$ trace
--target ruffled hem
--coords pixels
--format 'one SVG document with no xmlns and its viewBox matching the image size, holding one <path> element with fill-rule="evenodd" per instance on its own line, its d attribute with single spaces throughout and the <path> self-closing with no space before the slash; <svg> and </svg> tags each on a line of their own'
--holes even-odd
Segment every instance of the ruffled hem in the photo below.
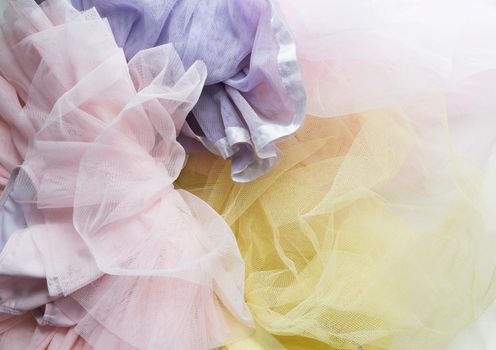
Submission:
<svg viewBox="0 0 496 350">
<path fill-rule="evenodd" d="M 191 138 L 203 145 L 207 150 L 232 161 L 232 179 L 238 182 L 248 182 L 270 171 L 279 156 L 275 143 L 292 134 L 300 127 L 304 117 L 306 105 L 306 96 L 296 54 L 294 41 L 279 17 L 279 13 L 268 0 L 256 0 L 244 2 L 225 0 L 208 3 L 200 2 L 154 1 L 131 4 L 110 0 L 72 0 L 73 4 L 82 11 L 94 7 L 109 21 L 118 44 L 123 47 L 127 58 L 131 59 L 139 51 L 161 43 L 173 43 L 186 67 L 198 59 L 206 63 L 208 73 L 203 91 L 183 132 L 184 138 Z M 186 141 L 182 144 L 192 153 L 193 148 L 188 147 L 191 141 Z M 212 23 L 219 15 L 224 19 Z"/>
<path fill-rule="evenodd" d="M 206 74 L 203 63 L 193 64 L 186 72 L 171 44 L 143 51 L 127 63 L 121 50 L 117 48 L 107 24 L 93 11 L 79 13 L 63 0 L 49 0 L 40 7 L 33 1 L 17 2 L 6 11 L 1 44 L 0 72 L 14 86 L 23 103 L 13 101 L 20 113 L 5 113 L 4 117 L 16 133 L 30 136 L 13 141 L 17 149 L 25 149 L 23 163 L 12 187 L 13 200 L 22 206 L 27 228 L 14 231 L 2 252 L 2 256 L 22 259 L 7 266 L 23 266 L 22 255 L 26 251 L 9 243 L 21 239 L 31 239 L 29 246 L 40 256 L 36 264 L 41 270 L 34 277 L 44 282 L 45 300 L 27 298 L 23 304 L 14 302 L 7 311 L 12 314 L 31 311 L 40 325 L 35 328 L 31 348 L 44 348 L 58 343 L 81 348 L 151 349 L 160 346 L 169 349 L 210 349 L 245 336 L 251 332 L 252 322 L 243 299 L 244 267 L 231 231 L 218 215 L 198 198 L 171 187 L 183 165 L 185 153 L 175 138 L 201 91 Z M 21 273 L 14 271 L 0 271 L 13 277 Z M 17 288 L 14 282 L 1 288 Z"/>
</svg>

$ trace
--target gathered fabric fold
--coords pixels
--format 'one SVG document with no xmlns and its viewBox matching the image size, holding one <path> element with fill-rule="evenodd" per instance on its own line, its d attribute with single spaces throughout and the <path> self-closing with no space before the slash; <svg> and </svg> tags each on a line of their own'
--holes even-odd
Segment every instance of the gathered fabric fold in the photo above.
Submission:
<svg viewBox="0 0 496 350">
<path fill-rule="evenodd" d="M 185 151 L 176 139 L 200 94 L 207 74 L 203 62 L 195 62 L 186 72 L 172 44 L 139 52 L 128 64 L 122 51 L 117 46 L 107 22 L 93 10 L 80 13 L 64 0 L 50 0 L 39 6 L 33 1 L 18 1 L 8 8 L 2 25 L 0 72 L 9 89 L 1 93 L 12 94 L 14 90 L 20 99 L 7 100 L 12 106 L 2 111 L 2 119 L 16 137 L 11 143 L 22 161 L 2 195 L 2 214 L 9 229 L 0 256 L 2 287 L 1 311 L 23 320 L 1 336 L 4 344 L 31 349 L 71 345 L 71 348 L 120 349 L 211 349 L 245 336 L 251 332 L 252 321 L 243 299 L 244 267 L 232 233 L 221 217 L 200 199 L 184 191 L 175 190 L 173 184 L 185 162 Z M 25 339 L 15 340 L 19 333 L 33 331 L 30 343 Z M 14 211 L 24 220 L 12 223 Z M 23 268 L 29 262 L 38 269 Z M 38 323 L 36 327 L 26 313 Z"/>
<path fill-rule="evenodd" d="M 124 49 L 128 61 L 141 50 L 167 43 L 173 44 L 185 66 L 189 67 L 197 60 L 203 61 L 208 69 L 205 84 L 199 99 L 182 130 L 180 141 L 188 152 L 198 152 L 200 144 L 211 152 L 232 161 L 231 178 L 238 182 L 248 182 L 268 172 L 275 164 L 280 154 L 276 146 L 277 141 L 294 133 L 301 125 L 305 113 L 306 95 L 299 69 L 294 41 L 280 18 L 278 10 L 267 0 L 238 1 L 234 0 L 218 0 L 206 2 L 197 0 L 179 1 L 175 0 L 157 1 L 72 0 L 73 5 L 82 11 L 94 8 L 104 17 L 108 19 L 118 45 Z"/>
</svg>

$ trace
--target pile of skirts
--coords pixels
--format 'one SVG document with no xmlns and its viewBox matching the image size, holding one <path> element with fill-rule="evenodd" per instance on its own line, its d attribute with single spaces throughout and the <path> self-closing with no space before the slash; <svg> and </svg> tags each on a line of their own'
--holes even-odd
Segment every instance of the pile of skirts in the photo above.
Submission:
<svg viewBox="0 0 496 350">
<path fill-rule="evenodd" d="M 496 1 L 486 0 L 1 0 L 0 41 L 0 350 L 68 349 L 127 350 L 495 350 L 496 314 Z"/>
</svg>

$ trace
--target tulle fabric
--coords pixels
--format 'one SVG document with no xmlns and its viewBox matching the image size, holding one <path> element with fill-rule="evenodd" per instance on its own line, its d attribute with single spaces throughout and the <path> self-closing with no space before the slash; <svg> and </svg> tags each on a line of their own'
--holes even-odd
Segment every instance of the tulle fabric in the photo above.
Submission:
<svg viewBox="0 0 496 350">
<path fill-rule="evenodd" d="M 197 61 L 186 72 L 172 45 L 162 46 L 140 52 L 128 65 L 122 52 L 117 46 L 107 22 L 101 19 L 95 10 L 80 13 L 63 0 L 49 0 L 39 7 L 34 1 L 21 0 L 8 7 L 2 26 L 0 72 L 9 88 L 1 94 L 18 94 L 6 102 L 2 115 L 19 158 L 24 159 L 13 188 L 16 201 L 24 206 L 28 229 L 14 233 L 16 237 L 29 236 L 40 255 L 49 295 L 53 301 L 32 311 L 40 326 L 35 328 L 29 348 L 134 349 L 204 349 L 217 347 L 250 333 L 251 317 L 243 301 L 244 267 L 231 231 L 219 215 L 198 198 L 184 191 L 176 191 L 172 184 L 184 164 L 185 154 L 176 137 L 199 96 L 206 76 L 205 65 Z M 1 338 L 22 349 L 24 338 L 15 343 L 15 327 Z M 29 333 L 27 323 L 19 322 L 20 332 Z"/>
<path fill-rule="evenodd" d="M 495 299 L 494 270 L 496 262 L 493 252 L 496 229 L 494 218 L 494 116 L 496 105 L 488 93 L 495 84 L 495 6 L 488 1 L 463 2 L 431 1 L 363 1 L 349 3 L 334 1 L 279 1 L 278 5 L 295 39 L 309 100 L 307 113 L 320 117 L 341 117 L 330 120 L 309 118 L 297 137 L 280 145 L 283 155 L 280 163 L 268 176 L 246 185 L 230 184 L 225 165 L 193 156 L 177 183 L 203 198 L 223 215 L 235 233 L 247 268 L 245 297 L 259 327 L 253 337 L 229 346 L 230 350 L 259 349 L 437 349 L 459 331 L 476 320 Z"/>
<path fill-rule="evenodd" d="M 199 142 L 212 152 L 232 161 L 232 177 L 235 181 L 247 182 L 269 171 L 276 161 L 278 156 L 276 141 L 295 132 L 302 123 L 305 109 L 305 93 L 296 58 L 294 42 L 268 0 L 251 0 L 247 1 L 217 0 L 208 2 L 196 0 L 179 1 L 175 0 L 157 1 L 72 0 L 73 5 L 82 11 L 95 7 L 102 16 L 108 19 L 119 46 L 123 47 L 128 60 L 141 50 L 165 43 L 173 43 L 186 68 L 199 59 L 206 64 L 208 73 L 203 91 L 183 130 L 181 141 L 188 151 L 196 151 Z"/>
<path fill-rule="evenodd" d="M 476 322 L 465 329 L 461 332 L 448 343 L 438 350 L 458 350 L 472 349 L 488 350 L 496 348 L 496 340 L 494 334 L 494 330 L 496 326 L 496 303 L 493 303 Z"/>
<path fill-rule="evenodd" d="M 1 194 L 6 185 L 11 174 L 15 167 L 21 163 L 21 158 L 15 146 L 13 138 L 13 131 L 11 127 L 2 117 L 3 115 L 21 112 L 16 105 L 8 103 L 0 103 L 0 148 L 2 151 L 0 154 L 0 194 Z M 0 76 L 0 98 L 4 101 L 10 101 L 17 98 L 15 91 L 5 79 Z M 9 110 L 9 108 L 14 108 L 14 111 Z"/>
<path fill-rule="evenodd" d="M 276 0 L 277 4 L 290 31 L 295 39 L 298 57 L 308 97 L 308 114 L 326 117 L 344 115 L 395 105 L 427 91 L 441 91 L 453 82 L 494 67 L 496 59 L 496 48 L 493 44 L 496 37 L 495 6 L 492 0 L 431 0 L 387 0 L 383 1 L 363 0 L 348 2 L 337 0 Z"/>
<path fill-rule="evenodd" d="M 12 146 L 12 142 L 10 138 L 10 131 L 8 125 L 0 119 L 0 146 L 5 152 L 0 157 L 2 158 L 0 161 L 0 194 L 7 184 L 9 177 L 10 173 L 14 167 L 10 166 L 17 161 L 19 160 L 15 159 L 16 150 Z M 14 159 L 12 159 L 12 155 L 14 155 Z"/>
<path fill-rule="evenodd" d="M 226 219 L 236 235 L 247 270 L 245 296 L 258 325 L 255 336 L 229 346 L 231 350 L 276 349 L 432 349 L 477 318 L 494 299 L 494 175 L 494 100 L 488 92 L 494 84 L 494 11 L 480 2 L 465 3 L 440 1 L 360 2 L 345 5 L 335 1 L 289 2 L 279 4 L 296 39 L 306 85 L 310 93 L 310 114 L 328 117 L 357 113 L 349 116 L 325 120 L 310 117 L 296 139 L 282 142 L 283 157 L 272 173 L 248 185 L 232 184 L 230 167 L 221 161 L 193 156 L 176 184 L 202 197 Z M 125 246 L 111 234 L 118 227 L 130 242 L 138 241 L 126 219 L 174 180 L 176 161 L 167 162 L 160 175 L 150 176 L 157 169 L 149 154 L 163 164 L 164 155 L 177 150 L 171 144 L 157 145 L 157 137 L 140 137 L 129 125 L 136 123 L 135 112 L 147 135 L 150 129 L 167 135 L 173 126 L 157 122 L 154 111 L 170 108 L 145 97 L 127 110 L 129 100 L 120 100 L 121 92 L 131 85 L 143 92 L 138 73 L 132 73 L 133 84 L 102 82 L 102 74 L 110 65 L 116 81 L 130 69 L 119 70 L 121 58 L 108 62 L 115 52 L 93 50 L 102 57 L 80 66 L 92 89 L 78 89 L 79 79 L 44 75 L 52 89 L 40 89 L 44 96 L 31 98 L 30 86 L 37 76 L 33 70 L 16 70 L 17 61 L 28 55 L 1 49 L 2 74 L 15 88 L 22 101 L 30 98 L 46 116 L 64 93 L 64 101 L 56 105 L 55 114 L 64 117 L 38 123 L 36 118 L 24 118 L 28 105 L 18 115 L 1 112 L 6 124 L 21 131 L 12 141 L 23 158 L 28 148 L 22 144 L 44 125 L 50 126 L 39 135 L 39 156 L 28 157 L 34 171 L 26 170 L 24 185 L 37 185 L 43 220 L 62 220 L 48 215 L 52 208 L 65 208 L 76 199 L 75 222 L 69 220 L 52 234 L 58 245 L 39 239 L 40 247 L 68 246 L 66 257 L 62 248 L 49 254 L 77 269 L 62 272 L 56 263 L 47 273 L 69 279 L 49 278 L 49 289 L 62 296 L 55 302 L 69 314 L 74 325 L 67 329 L 47 328 L 43 342 L 66 338 L 64 331 L 73 330 L 88 343 L 109 348 L 131 348 L 148 334 L 137 334 L 136 324 L 154 324 L 154 334 L 146 338 L 146 346 L 154 346 L 166 327 L 188 329 L 229 321 L 236 307 L 223 315 L 215 297 L 223 294 L 200 278 L 211 274 L 185 273 L 216 259 L 203 254 L 218 238 L 193 244 L 170 260 L 152 248 L 156 231 L 147 230 L 149 240 L 138 246 Z M 148 208 L 136 227 L 151 226 L 163 205 L 185 203 L 174 208 L 190 217 L 208 217 L 201 202 L 189 200 L 191 194 L 170 191 L 164 200 Z M 74 158 L 53 156 L 56 168 L 43 167 L 51 154 L 43 148 L 56 135 Z M 41 330 L 30 321 L 15 319 L 23 328 L 2 326 L 2 341 L 16 339 L 16 333 Z M 85 25 L 76 42 L 111 40 L 104 32 Z M 192 314 L 188 307 L 207 300 L 194 325 L 176 316 Z M 119 190 L 127 185 L 114 182 L 124 172 L 129 174 L 129 193 L 117 201 Z M 173 345 L 183 349 L 206 337 L 196 333 L 199 338 L 183 338 Z M 74 174 L 74 163 L 80 162 L 82 176 L 70 177 L 74 182 L 60 181 L 60 174 Z M 99 97 L 107 98 L 115 88 L 117 105 L 105 107 Z M 184 297 L 192 304 L 163 304 L 176 297 Z M 112 155 L 113 164 L 103 164 L 97 153 Z M 223 233 L 222 224 L 212 218 L 211 229 Z M 224 337 L 212 331 L 209 345 Z M 139 253 L 149 253 L 150 260 L 132 259 Z M 151 269 L 161 277 L 137 275 Z M 90 134 L 77 134 L 81 121 Z M 171 314 L 157 314 L 158 308 L 176 310 Z M 69 12 L 75 22 L 87 16 Z M 88 56 L 86 50 L 69 45 L 71 49 Z M 96 115 L 103 123 L 85 123 Z M 68 231 L 74 233 L 74 240 L 64 241 Z M 94 145 L 82 153 L 89 137 Z M 92 92 L 88 98 L 77 94 L 82 91 Z M 102 275 L 102 269 L 121 276 Z M 85 185 L 92 189 L 93 197 L 84 191 Z M 52 22 L 59 18 L 53 6 Z M 16 31 L 32 27 L 23 23 Z M 91 279 L 95 283 L 78 288 Z M 168 281 L 156 288 L 159 279 Z M 113 244 L 123 252 L 116 255 Z M 42 20 L 35 28 L 45 28 Z M 126 156 L 138 163 L 125 162 Z"/>
<path fill-rule="evenodd" d="M 296 137 L 281 144 L 284 157 L 269 175 L 250 184 L 241 185 L 230 183 L 228 168 L 222 163 L 193 156 L 178 180 L 178 185 L 201 197 L 221 213 L 235 233 L 247 269 L 245 298 L 259 327 L 253 337 L 232 345 L 228 349 L 434 349 L 475 320 L 494 300 L 496 259 L 493 253 L 496 233 L 492 212 L 494 207 L 492 179 L 494 171 L 494 140 L 476 132 L 486 127 L 482 121 L 492 115 L 490 108 L 494 103 L 480 96 L 470 103 L 460 98 L 446 102 L 447 95 L 435 95 L 411 102 L 410 108 L 383 109 L 339 118 L 321 119 L 310 116 Z M 476 151 L 461 146 L 477 144 Z M 452 103 L 461 103 L 451 114 Z"/>
</svg>

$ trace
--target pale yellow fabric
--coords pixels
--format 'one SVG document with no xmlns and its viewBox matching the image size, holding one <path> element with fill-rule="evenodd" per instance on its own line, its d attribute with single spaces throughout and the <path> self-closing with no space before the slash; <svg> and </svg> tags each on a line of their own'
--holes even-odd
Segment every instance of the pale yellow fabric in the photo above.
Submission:
<svg viewBox="0 0 496 350">
<path fill-rule="evenodd" d="M 458 154 L 441 103 L 427 126 L 411 118 L 405 110 L 373 111 L 365 114 L 329 119 L 308 118 L 302 130 L 293 138 L 283 141 L 280 146 L 283 156 L 272 172 L 250 184 L 234 184 L 229 177 L 229 166 L 224 161 L 192 155 L 177 184 L 205 200 L 224 217 L 235 233 L 246 267 L 246 300 L 259 328 L 252 337 L 228 346 L 229 350 L 379 349 L 424 350 L 433 348 L 475 319 L 494 298 L 496 258 L 492 249 L 496 247 L 495 230 L 488 215 L 490 205 L 481 198 L 486 172 Z"/>
</svg>

